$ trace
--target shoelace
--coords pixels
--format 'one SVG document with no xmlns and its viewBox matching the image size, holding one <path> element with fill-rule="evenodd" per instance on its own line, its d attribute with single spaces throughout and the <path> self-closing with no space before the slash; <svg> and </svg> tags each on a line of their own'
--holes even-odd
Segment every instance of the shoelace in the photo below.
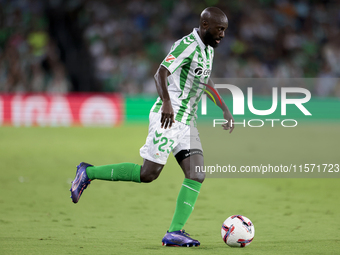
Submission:
<svg viewBox="0 0 340 255">
<path fill-rule="evenodd" d="M 181 229 L 182 234 L 186 235 L 188 237 L 191 235 L 186 232 L 185 232 L 184 228 L 182 231 Z"/>
</svg>

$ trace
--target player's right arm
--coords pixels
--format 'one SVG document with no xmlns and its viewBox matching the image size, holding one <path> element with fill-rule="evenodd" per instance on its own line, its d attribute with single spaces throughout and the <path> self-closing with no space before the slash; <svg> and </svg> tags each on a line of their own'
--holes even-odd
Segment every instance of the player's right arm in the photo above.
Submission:
<svg viewBox="0 0 340 255">
<path fill-rule="evenodd" d="M 154 77 L 155 78 L 156 86 L 159 95 L 162 101 L 162 107 L 161 111 L 162 115 L 161 120 L 162 125 L 160 126 L 163 128 L 171 128 L 172 124 L 175 122 L 174 117 L 174 113 L 170 99 L 167 87 L 167 77 L 172 74 L 180 67 L 188 63 L 190 58 L 188 56 L 192 55 L 197 45 L 192 43 L 196 40 L 194 40 L 191 35 L 175 42 L 171 49 L 169 53 L 165 58 L 158 69 Z"/>
<path fill-rule="evenodd" d="M 162 65 L 161 64 L 154 76 L 157 91 L 163 103 L 162 102 L 161 117 L 161 127 L 165 129 L 168 127 L 171 128 L 172 124 L 175 122 L 174 117 L 174 113 L 171 102 L 167 87 L 167 78 L 170 74 L 169 70 Z"/>
</svg>

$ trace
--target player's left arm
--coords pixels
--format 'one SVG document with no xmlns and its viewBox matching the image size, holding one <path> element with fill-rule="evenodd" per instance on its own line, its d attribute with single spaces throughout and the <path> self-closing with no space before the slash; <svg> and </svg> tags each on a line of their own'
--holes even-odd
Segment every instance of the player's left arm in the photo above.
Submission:
<svg viewBox="0 0 340 255">
<path fill-rule="evenodd" d="M 233 131 L 234 127 L 233 122 L 234 124 L 234 120 L 232 115 L 229 109 L 217 90 L 213 91 L 207 86 L 206 89 L 213 95 L 217 93 L 217 94 L 221 100 L 215 100 L 218 107 L 219 106 L 223 112 L 224 119 L 227 120 L 227 123 L 222 125 L 223 129 L 227 130 L 231 130 L 228 132 L 230 133 Z M 215 85 L 211 79 L 209 77 L 208 84 L 210 87 L 215 88 Z M 208 93 L 207 94 L 208 98 L 213 101 L 214 101 Z"/>
</svg>

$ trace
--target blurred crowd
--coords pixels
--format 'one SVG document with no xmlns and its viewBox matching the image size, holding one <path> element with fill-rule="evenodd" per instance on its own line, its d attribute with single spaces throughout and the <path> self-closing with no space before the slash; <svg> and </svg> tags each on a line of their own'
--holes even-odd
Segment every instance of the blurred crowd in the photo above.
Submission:
<svg viewBox="0 0 340 255">
<path fill-rule="evenodd" d="M 185 1 L 155 0 L 151 1 L 143 0 L 65 0 L 0 0 L 0 92 L 36 92 L 65 93 L 69 91 L 89 91 L 120 92 L 128 94 L 145 93 L 156 93 L 153 76 L 159 65 L 175 41 L 191 32 L 193 28 L 198 26 L 200 12 L 207 6 L 218 6 L 228 15 L 229 27 L 225 37 L 215 52 L 212 78 L 318 78 L 313 88 L 309 88 L 317 96 L 340 96 L 340 84 L 338 84 L 340 75 L 340 1 L 286 0 L 231 1 L 215 0 Z"/>
<path fill-rule="evenodd" d="M 0 92 L 9 92 L 13 93 L 22 92 L 37 92 L 60 93 L 66 93 L 71 89 L 71 85 L 67 77 L 65 68 L 58 55 L 58 48 L 49 35 L 48 30 L 48 20 L 44 12 L 43 5 L 38 1 L 8 1 L 0 0 Z"/>
</svg>

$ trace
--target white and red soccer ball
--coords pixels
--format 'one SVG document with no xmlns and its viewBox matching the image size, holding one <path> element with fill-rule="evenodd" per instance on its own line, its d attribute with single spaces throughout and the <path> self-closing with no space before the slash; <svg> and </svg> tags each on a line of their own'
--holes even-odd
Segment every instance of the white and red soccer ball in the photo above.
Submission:
<svg viewBox="0 0 340 255">
<path fill-rule="evenodd" d="M 253 223 L 246 217 L 241 215 L 233 215 L 226 219 L 223 223 L 221 229 L 221 235 L 223 240 L 228 246 L 235 247 L 244 247 L 250 244 L 254 238 L 255 230 Z"/>
</svg>

